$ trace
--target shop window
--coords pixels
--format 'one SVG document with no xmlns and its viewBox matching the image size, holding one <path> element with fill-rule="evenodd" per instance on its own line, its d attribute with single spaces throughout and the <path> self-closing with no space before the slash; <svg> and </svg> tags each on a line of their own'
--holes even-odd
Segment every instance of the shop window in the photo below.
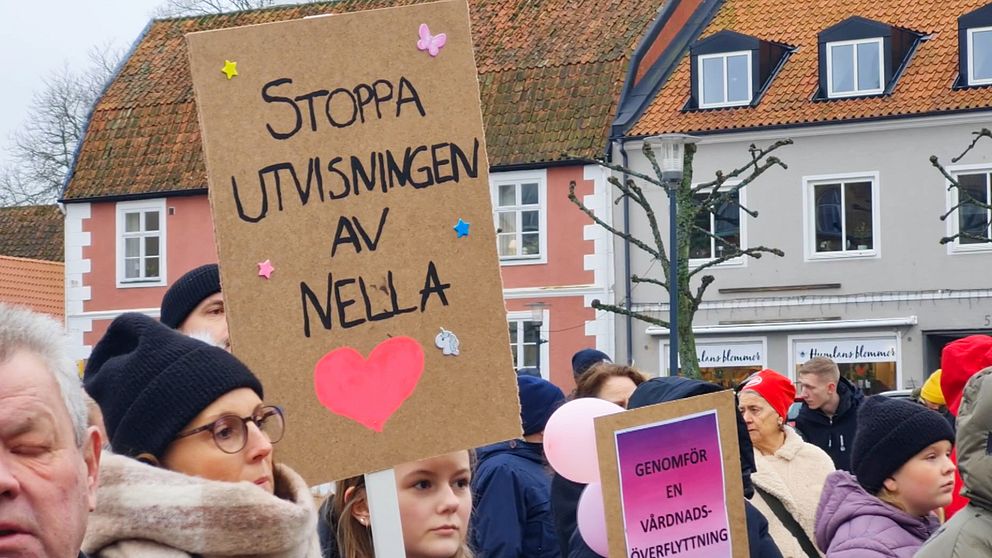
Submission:
<svg viewBox="0 0 992 558">
<path fill-rule="evenodd" d="M 742 248 L 741 221 L 741 212 L 738 191 L 733 194 L 730 199 L 718 205 L 713 212 L 702 212 L 697 216 L 695 227 L 690 237 L 690 260 L 700 260 L 697 262 L 690 261 L 690 265 L 698 265 L 704 261 L 715 259 L 732 254 Z M 707 198 L 708 194 L 697 194 L 696 199 L 701 203 Z"/>
<path fill-rule="evenodd" d="M 956 178 L 960 187 L 952 189 L 949 199 L 950 207 L 959 207 L 952 214 L 950 234 L 961 234 L 952 244 L 952 251 L 957 252 L 985 251 L 992 250 L 992 169 L 957 171 Z"/>
<path fill-rule="evenodd" d="M 546 261 L 546 235 L 545 178 L 543 173 L 500 173 L 500 176 L 493 175 L 492 186 L 495 225 L 497 233 L 497 248 L 502 263 L 542 263 Z"/>
<path fill-rule="evenodd" d="M 872 175 L 837 178 L 806 179 L 806 186 L 808 233 L 808 252 L 811 258 L 858 256 L 875 256 L 878 251 L 878 232 L 877 177 Z"/>
<path fill-rule="evenodd" d="M 711 338 L 704 341 L 696 341 L 696 352 L 702 379 L 729 388 L 735 388 L 750 376 L 765 367 L 766 339 L 737 339 L 715 340 Z M 669 360 L 668 353 L 670 345 L 664 343 L 661 352 L 661 370 L 668 370 Z"/>
<path fill-rule="evenodd" d="M 137 202 L 122 202 L 117 204 L 117 287 L 150 286 L 164 286 L 165 272 L 165 200 L 154 200 Z"/>
<path fill-rule="evenodd" d="M 898 374 L 899 346 L 898 338 L 893 335 L 849 337 L 839 336 L 803 336 L 791 339 L 796 378 L 801 365 L 811 358 L 822 356 L 830 358 L 836 362 L 842 376 L 869 395 L 900 389 Z"/>
</svg>

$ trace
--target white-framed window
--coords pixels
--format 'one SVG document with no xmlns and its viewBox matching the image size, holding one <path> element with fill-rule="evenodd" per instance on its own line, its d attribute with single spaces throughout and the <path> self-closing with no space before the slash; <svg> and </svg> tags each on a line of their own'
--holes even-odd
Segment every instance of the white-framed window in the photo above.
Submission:
<svg viewBox="0 0 992 558">
<path fill-rule="evenodd" d="M 983 85 L 992 84 L 992 27 L 967 29 L 967 36 L 968 84 L 973 85 Z"/>
<path fill-rule="evenodd" d="M 708 235 L 695 229 L 690 236 L 690 266 L 696 266 L 731 253 L 732 249 L 723 242 L 717 241 L 717 237 L 742 249 L 746 248 L 746 239 L 742 215 L 741 204 L 746 204 L 744 190 L 738 190 L 731 199 L 721 204 L 712 212 L 702 213 L 697 216 L 696 226 L 711 233 Z M 720 266 L 744 265 L 746 258 L 740 256 L 720 264 Z M 697 193 L 696 198 L 701 201 L 707 197 L 709 193 Z M 725 186 L 732 187 L 735 183 L 727 182 Z"/>
<path fill-rule="evenodd" d="M 165 199 L 119 202 L 116 207 L 117 266 L 117 287 L 127 287 L 165 286 L 166 282 L 166 208 Z"/>
<path fill-rule="evenodd" d="M 498 252 L 502 265 L 521 265 L 543 263 L 547 263 L 547 212 L 546 193 L 547 183 L 546 170 L 499 173 L 490 174 Z"/>
<path fill-rule="evenodd" d="M 827 60 L 826 66 L 828 89 L 828 97 L 832 98 L 867 95 L 882 93 L 884 89 L 883 38 L 872 38 L 859 40 L 830 42 L 825 45 Z"/>
<path fill-rule="evenodd" d="M 549 312 L 546 308 L 543 313 L 543 322 L 533 321 L 532 312 L 509 312 L 507 316 L 509 330 L 510 346 L 514 369 L 529 367 L 536 367 L 538 363 L 538 355 L 540 351 L 540 369 L 542 377 L 548 379 L 550 366 L 549 359 L 550 355 L 549 346 Z"/>
<path fill-rule="evenodd" d="M 752 101 L 752 88 L 751 51 L 740 51 L 735 52 L 704 55 L 697 56 L 697 65 L 699 104 L 700 108 L 728 107 L 746 105 Z"/>
<path fill-rule="evenodd" d="M 992 204 L 992 166 L 984 165 L 962 165 L 949 168 L 948 171 L 954 175 L 960 187 L 949 189 L 947 196 L 948 209 L 955 207 L 960 203 L 965 203 L 953 212 L 947 220 L 947 236 L 962 233 L 969 237 L 960 237 L 948 244 L 950 253 L 987 252 L 992 250 L 992 211 L 978 204 Z M 968 203 L 971 199 L 974 203 Z"/>
<path fill-rule="evenodd" d="M 880 257 L 879 194 L 879 180 L 877 172 L 865 173 L 804 177 L 804 198 L 806 230 L 806 259 L 829 259 L 843 257 Z"/>
</svg>

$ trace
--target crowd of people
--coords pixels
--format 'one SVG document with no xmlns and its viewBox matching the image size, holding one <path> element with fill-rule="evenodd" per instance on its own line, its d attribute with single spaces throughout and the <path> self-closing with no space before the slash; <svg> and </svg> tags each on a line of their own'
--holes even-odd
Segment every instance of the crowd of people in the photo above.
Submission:
<svg viewBox="0 0 992 558">
<path fill-rule="evenodd" d="M 138 313 L 116 318 L 92 351 L 80 381 L 60 324 L 36 313 L 0 304 L 0 556 L 48 558 L 212 557 L 303 558 L 372 558 L 375 554 L 365 477 L 340 480 L 326 501 L 316 502 L 302 477 L 277 459 L 275 449 L 289 425 L 277 401 L 268 401 L 260 379 L 230 352 L 217 267 L 210 264 L 187 273 L 167 291 L 158 321 Z M 749 548 L 751 557 L 872 557 L 973 558 L 992 554 L 992 336 L 970 335 L 947 345 L 940 366 L 912 401 L 861 394 L 829 358 L 817 357 L 800 366 L 797 383 L 769 368 L 752 375 L 737 388 L 737 429 Z M 525 557 L 594 558 L 577 527 L 576 510 L 584 486 L 553 473 L 543 456 L 543 434 L 551 414 L 569 398 L 599 398 L 632 409 L 724 390 L 722 386 L 683 377 L 651 377 L 592 348 L 577 352 L 572 362 L 576 388 L 569 396 L 541 377 L 518 374 L 522 438 L 394 466 L 403 542 L 409 558 Z M 794 428 L 787 423 L 789 406 L 798 398 L 804 402 Z"/>
</svg>

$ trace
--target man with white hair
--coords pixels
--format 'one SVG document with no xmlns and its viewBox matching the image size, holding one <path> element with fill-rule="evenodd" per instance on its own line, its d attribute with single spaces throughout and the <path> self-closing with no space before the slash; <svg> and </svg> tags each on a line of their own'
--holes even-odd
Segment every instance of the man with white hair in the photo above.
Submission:
<svg viewBox="0 0 992 558">
<path fill-rule="evenodd" d="M 61 326 L 49 317 L 0 303 L 0 556 L 24 558 L 78 558 L 89 514 L 94 509 L 101 444 L 98 428 L 87 425 L 87 411 L 75 366 L 65 353 L 66 342 Z"/>
</svg>

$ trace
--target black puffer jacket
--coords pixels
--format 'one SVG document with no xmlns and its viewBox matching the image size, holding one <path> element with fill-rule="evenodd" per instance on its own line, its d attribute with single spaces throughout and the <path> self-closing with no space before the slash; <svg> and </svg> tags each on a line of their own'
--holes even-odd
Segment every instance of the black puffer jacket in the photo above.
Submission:
<svg viewBox="0 0 992 558">
<path fill-rule="evenodd" d="M 723 390 L 720 386 L 702 381 L 678 377 L 659 377 L 640 384 L 629 399 L 628 408 L 633 409 L 649 405 L 682 399 Z M 749 544 L 750 558 L 783 558 L 768 532 L 768 523 L 765 517 L 755 508 L 749 502 L 745 502 L 745 507 Z M 738 436 L 744 494 L 747 499 L 753 497 L 754 489 L 749 475 L 756 471 L 753 448 L 745 424 L 741 415 L 737 412 Z M 576 528 L 571 538 L 568 558 L 595 558 L 600 556 L 586 546 Z"/>
<path fill-rule="evenodd" d="M 832 459 L 836 469 L 850 471 L 850 456 L 857 424 L 857 410 L 864 397 L 863 393 L 846 378 L 841 377 L 836 390 L 841 400 L 833 417 L 829 417 L 820 410 L 814 410 L 803 404 L 796 421 L 796 428 L 806 441 L 823 449 Z"/>
</svg>

